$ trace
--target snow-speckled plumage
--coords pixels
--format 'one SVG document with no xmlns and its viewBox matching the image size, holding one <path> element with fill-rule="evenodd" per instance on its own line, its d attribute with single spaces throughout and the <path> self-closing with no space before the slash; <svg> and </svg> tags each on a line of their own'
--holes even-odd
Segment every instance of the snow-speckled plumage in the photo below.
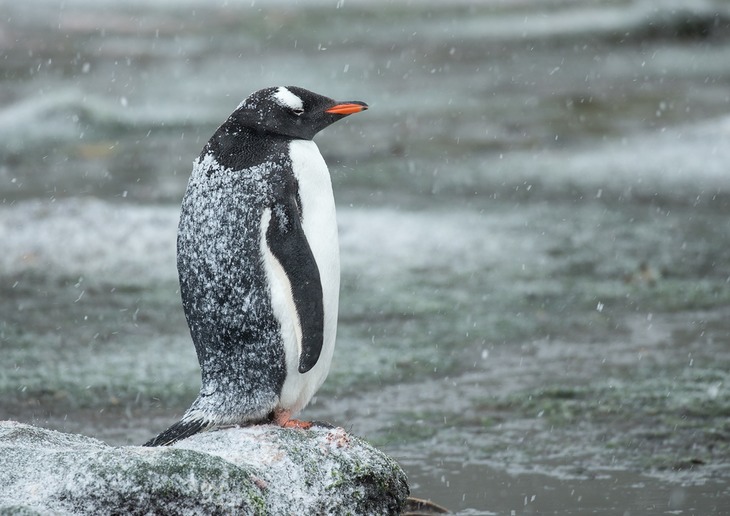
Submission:
<svg viewBox="0 0 730 516">
<path fill-rule="evenodd" d="M 309 140 L 320 130 L 349 113 L 328 112 L 332 107 L 351 106 L 365 110 L 363 102 L 341 104 L 298 87 L 261 89 L 244 100 L 206 145 L 194 165 L 182 205 L 178 234 L 178 268 L 183 306 L 201 367 L 202 383 L 199 395 L 181 420 L 147 445 L 164 445 L 212 426 L 266 421 L 278 410 L 291 414 L 303 409 L 327 376 L 334 348 L 339 292 L 339 255 L 334 201 L 328 169 L 316 145 Z"/>
</svg>

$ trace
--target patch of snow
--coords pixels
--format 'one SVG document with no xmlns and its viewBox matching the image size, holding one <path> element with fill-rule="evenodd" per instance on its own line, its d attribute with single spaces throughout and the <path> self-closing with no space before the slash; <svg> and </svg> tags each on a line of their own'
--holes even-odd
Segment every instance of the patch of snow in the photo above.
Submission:
<svg viewBox="0 0 730 516">
<path fill-rule="evenodd" d="M 65 275 L 102 275 L 111 280 L 143 284 L 152 279 L 174 281 L 177 276 L 175 265 L 175 246 L 178 209 L 135 205 L 113 204 L 91 199 L 69 199 L 50 203 L 33 201 L 0 207 L 0 239 L 3 243 L 3 251 L 0 255 L 0 270 L 9 275 L 35 270 Z"/>
<path fill-rule="evenodd" d="M 74 198 L 51 202 L 30 201 L 0 207 L 0 239 L 3 243 L 3 251 L 0 255 L 0 270 L 9 275 L 35 270 L 57 275 L 102 276 L 108 279 L 132 284 L 176 280 L 176 242 L 179 207 L 110 203 L 93 199 Z M 516 230 L 521 224 L 520 214 L 493 216 L 458 210 L 441 213 L 405 212 L 387 208 L 342 208 L 338 213 L 343 271 L 377 277 L 402 274 L 404 270 L 415 270 L 425 267 L 459 267 L 461 271 L 482 269 L 485 261 L 502 262 L 517 254 L 526 255 L 534 243 L 524 240 Z"/>
</svg>

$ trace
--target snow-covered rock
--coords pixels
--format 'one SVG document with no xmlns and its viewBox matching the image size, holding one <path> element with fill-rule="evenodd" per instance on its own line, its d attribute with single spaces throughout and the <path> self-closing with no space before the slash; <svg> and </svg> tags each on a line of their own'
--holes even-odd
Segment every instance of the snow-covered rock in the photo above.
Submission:
<svg viewBox="0 0 730 516">
<path fill-rule="evenodd" d="M 10 421 L 0 422 L 0 514 L 76 515 L 81 514 L 283 514 L 399 514 L 409 493 L 405 473 L 394 461 L 359 438 L 349 435 L 342 428 L 285 429 L 268 425 L 234 428 L 199 434 L 168 447 L 147 448 L 139 446 L 114 447 L 89 437 L 67 434 Z"/>
</svg>

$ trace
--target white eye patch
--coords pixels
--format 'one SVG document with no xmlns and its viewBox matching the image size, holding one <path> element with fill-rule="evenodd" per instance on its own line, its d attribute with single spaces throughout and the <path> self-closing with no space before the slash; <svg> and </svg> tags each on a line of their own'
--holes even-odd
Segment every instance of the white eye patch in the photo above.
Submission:
<svg viewBox="0 0 730 516">
<path fill-rule="evenodd" d="M 279 87 L 273 95 L 273 99 L 279 104 L 284 107 L 299 112 L 303 111 L 303 102 L 300 98 L 285 87 Z"/>
</svg>

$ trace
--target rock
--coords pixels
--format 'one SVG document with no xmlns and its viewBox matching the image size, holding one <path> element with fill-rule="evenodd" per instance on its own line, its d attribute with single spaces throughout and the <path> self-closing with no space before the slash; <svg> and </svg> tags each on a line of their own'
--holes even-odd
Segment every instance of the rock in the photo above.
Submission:
<svg viewBox="0 0 730 516">
<path fill-rule="evenodd" d="M 227 429 L 195 435 L 170 447 L 111 446 L 92 438 L 58 432 L 15 422 L 0 422 L 0 514 L 57 515 L 100 514 L 274 514 L 398 514 L 404 505 L 409 492 L 404 472 L 394 461 L 359 438 L 349 435 L 342 428 L 285 429 L 269 425 Z"/>
</svg>

